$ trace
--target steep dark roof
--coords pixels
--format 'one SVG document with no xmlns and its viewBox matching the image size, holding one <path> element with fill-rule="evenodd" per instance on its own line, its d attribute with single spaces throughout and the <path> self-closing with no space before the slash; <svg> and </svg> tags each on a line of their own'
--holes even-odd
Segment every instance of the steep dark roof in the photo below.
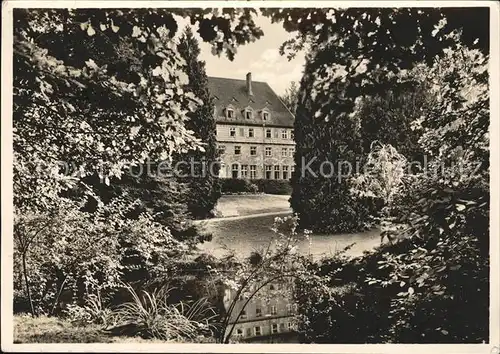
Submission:
<svg viewBox="0 0 500 354">
<path fill-rule="evenodd" d="M 248 95 L 246 87 L 246 80 L 214 77 L 208 77 L 208 84 L 210 92 L 215 98 L 215 102 L 217 118 L 217 122 L 221 122 L 237 124 L 250 124 L 261 125 L 264 123 L 269 126 L 293 127 L 294 121 L 294 117 L 277 95 L 266 82 L 252 81 L 252 96 Z M 230 104 L 234 109 L 235 118 L 226 118 L 225 110 Z M 253 111 L 253 119 L 246 119 L 245 114 L 245 108 L 251 107 Z M 263 109 L 267 109 L 270 114 L 269 118 L 265 121 L 263 121 L 261 113 Z"/>
</svg>

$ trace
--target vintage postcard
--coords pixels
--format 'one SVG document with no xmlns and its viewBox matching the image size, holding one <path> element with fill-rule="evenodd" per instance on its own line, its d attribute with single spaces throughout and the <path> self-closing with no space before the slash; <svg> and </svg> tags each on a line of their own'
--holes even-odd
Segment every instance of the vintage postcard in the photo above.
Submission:
<svg viewBox="0 0 500 354">
<path fill-rule="evenodd" d="M 455 353 L 500 353 L 499 130 L 499 4 L 491 1 L 332 1 L 324 2 L 274 1 L 6 1 L 2 8 L 2 351 L 168 352 Z"/>
</svg>

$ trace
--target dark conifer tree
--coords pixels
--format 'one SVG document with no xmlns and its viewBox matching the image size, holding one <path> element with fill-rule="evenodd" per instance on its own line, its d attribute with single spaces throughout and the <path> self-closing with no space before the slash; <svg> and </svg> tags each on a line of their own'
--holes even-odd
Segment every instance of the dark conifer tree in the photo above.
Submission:
<svg viewBox="0 0 500 354">
<path fill-rule="evenodd" d="M 315 71 L 323 64 L 322 52 L 309 54 L 299 93 L 294 129 L 296 144 L 296 152 L 295 157 L 296 169 L 292 179 L 293 190 L 291 200 L 292 209 L 300 217 L 300 226 L 318 232 L 349 232 L 364 229 L 368 209 L 353 197 L 349 191 L 347 180 L 355 170 L 357 161 L 362 151 L 358 120 L 356 116 L 348 115 L 341 99 L 344 89 L 342 84 L 337 83 L 322 90 L 316 90 L 317 78 Z"/>
<path fill-rule="evenodd" d="M 219 169 L 217 162 L 218 156 L 216 142 L 216 124 L 214 114 L 214 104 L 208 88 L 208 81 L 205 68 L 205 63 L 199 60 L 200 49 L 199 44 L 190 27 L 187 27 L 180 39 L 178 49 L 181 55 L 186 61 L 186 72 L 189 78 L 189 84 L 184 88 L 194 94 L 204 102 L 197 111 L 189 115 L 190 119 L 186 124 L 187 128 L 193 131 L 197 137 L 201 139 L 204 144 L 204 151 L 191 151 L 178 157 L 190 163 L 188 174 L 189 191 L 187 199 L 187 207 L 190 214 L 195 218 L 204 218 L 210 215 L 220 195 L 220 190 L 217 177 Z"/>
</svg>

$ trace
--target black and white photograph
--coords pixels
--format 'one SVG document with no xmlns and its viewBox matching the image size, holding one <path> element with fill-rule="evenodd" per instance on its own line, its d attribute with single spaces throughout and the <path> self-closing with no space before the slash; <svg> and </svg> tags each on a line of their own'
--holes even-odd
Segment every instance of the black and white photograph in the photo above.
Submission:
<svg viewBox="0 0 500 354">
<path fill-rule="evenodd" d="M 7 1 L 2 8 L 2 351 L 33 351 L 286 352 L 421 352 L 500 353 L 499 170 L 499 3 L 490 1 L 418 1 L 408 2 L 190 1 Z"/>
</svg>

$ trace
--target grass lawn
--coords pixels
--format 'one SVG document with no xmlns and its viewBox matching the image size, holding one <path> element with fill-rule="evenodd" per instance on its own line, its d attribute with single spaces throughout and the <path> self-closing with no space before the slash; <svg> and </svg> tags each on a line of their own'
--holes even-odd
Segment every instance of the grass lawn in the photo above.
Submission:
<svg viewBox="0 0 500 354">
<path fill-rule="evenodd" d="M 291 196 L 285 195 L 256 194 L 254 195 L 224 195 L 219 200 L 216 208 L 217 212 L 221 217 L 238 216 L 242 216 L 261 213 L 291 211 L 291 210 L 288 200 Z"/>
<path fill-rule="evenodd" d="M 160 343 L 163 341 L 153 340 L 146 340 L 139 337 L 113 336 L 102 330 L 102 327 L 90 324 L 85 326 L 77 325 L 65 320 L 55 317 L 50 317 L 42 316 L 34 318 L 29 315 L 14 315 L 14 343 L 138 343 L 142 342 L 147 343 Z"/>
</svg>

